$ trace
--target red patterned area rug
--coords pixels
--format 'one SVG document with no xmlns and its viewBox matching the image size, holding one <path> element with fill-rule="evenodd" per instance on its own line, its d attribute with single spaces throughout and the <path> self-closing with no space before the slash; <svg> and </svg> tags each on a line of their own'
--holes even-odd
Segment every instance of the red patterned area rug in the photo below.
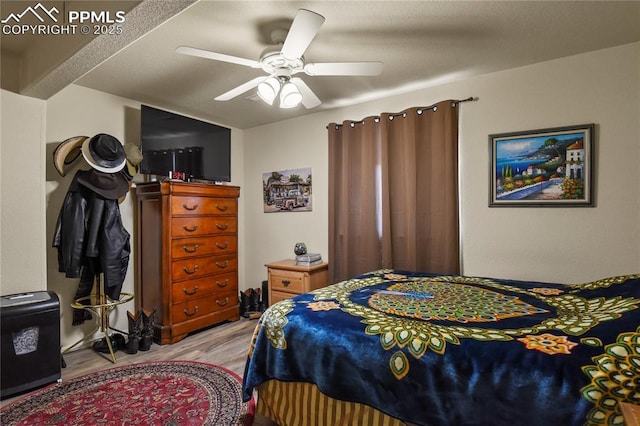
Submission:
<svg viewBox="0 0 640 426">
<path fill-rule="evenodd" d="M 169 361 L 133 364 L 100 371 L 49 386 L 33 393 L 2 408 L 0 412 L 0 422 L 3 426 L 16 425 L 185 425 L 194 426 L 198 425 L 243 426 L 252 424 L 255 406 L 253 400 L 247 403 L 242 402 L 242 379 L 230 370 L 211 364 L 187 361 Z"/>
</svg>

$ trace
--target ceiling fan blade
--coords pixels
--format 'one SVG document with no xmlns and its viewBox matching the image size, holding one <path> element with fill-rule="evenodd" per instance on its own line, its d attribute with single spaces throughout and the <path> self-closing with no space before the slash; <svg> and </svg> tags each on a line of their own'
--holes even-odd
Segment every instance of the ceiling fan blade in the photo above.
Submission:
<svg viewBox="0 0 640 426">
<path fill-rule="evenodd" d="M 261 76 L 253 79 L 243 84 L 220 95 L 215 98 L 215 100 L 220 101 L 225 101 L 229 100 L 246 92 L 258 86 L 258 84 L 266 78 L 265 76 Z"/>
<path fill-rule="evenodd" d="M 206 50 L 184 46 L 181 46 L 175 49 L 177 53 L 209 59 L 231 63 L 247 66 L 255 68 L 261 68 L 258 62 L 253 60 L 237 57 L 220 53 L 208 51 Z"/>
<path fill-rule="evenodd" d="M 282 56 L 289 60 L 294 60 L 301 57 L 317 33 L 324 22 L 325 18 L 317 13 L 304 9 L 299 9 L 293 21 L 283 45 L 281 52 Z"/>
<path fill-rule="evenodd" d="M 293 77 L 291 80 L 296 86 L 300 92 L 302 96 L 302 103 L 305 108 L 310 109 L 315 107 L 321 104 L 321 101 L 303 80 L 297 77 Z"/>
<path fill-rule="evenodd" d="M 309 63 L 304 66 L 305 73 L 312 76 L 371 76 L 378 75 L 381 73 L 383 66 L 383 62 L 342 62 L 338 63 Z"/>
</svg>

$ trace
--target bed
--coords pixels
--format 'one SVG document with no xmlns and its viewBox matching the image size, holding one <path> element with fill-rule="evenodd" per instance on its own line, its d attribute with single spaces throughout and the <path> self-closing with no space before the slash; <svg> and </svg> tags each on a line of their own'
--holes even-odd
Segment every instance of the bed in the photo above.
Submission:
<svg viewBox="0 0 640 426">
<path fill-rule="evenodd" d="M 245 401 L 257 392 L 257 412 L 282 426 L 355 424 L 384 425 L 551 425 L 624 424 L 620 402 L 640 405 L 640 275 L 620 276 L 574 285 L 460 276 L 447 276 L 392 270 L 378 270 L 274 304 L 265 311 L 256 326 L 244 374 L 243 387 Z"/>
</svg>

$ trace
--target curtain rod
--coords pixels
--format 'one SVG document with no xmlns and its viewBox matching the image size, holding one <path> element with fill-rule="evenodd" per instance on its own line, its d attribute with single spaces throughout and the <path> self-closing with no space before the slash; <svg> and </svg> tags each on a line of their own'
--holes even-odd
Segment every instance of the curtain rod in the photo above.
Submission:
<svg viewBox="0 0 640 426">
<path fill-rule="evenodd" d="M 469 97 L 465 99 L 456 100 L 452 100 L 450 105 L 452 108 L 456 107 L 459 103 L 468 102 L 477 100 L 478 99 L 473 97 Z M 423 111 L 428 110 L 432 110 L 435 112 L 437 109 L 437 104 L 432 104 L 434 105 L 423 107 L 417 107 L 417 113 L 421 115 Z M 406 118 L 406 110 L 398 113 L 389 113 L 389 119 L 392 120 L 396 117 L 402 116 Z M 350 126 L 353 127 L 358 124 L 364 123 L 364 119 L 358 121 L 349 121 Z M 374 121 L 379 122 L 381 116 L 374 116 Z M 342 124 L 336 124 L 336 128 L 344 125 Z M 328 129 L 328 125 L 325 127 Z"/>
</svg>

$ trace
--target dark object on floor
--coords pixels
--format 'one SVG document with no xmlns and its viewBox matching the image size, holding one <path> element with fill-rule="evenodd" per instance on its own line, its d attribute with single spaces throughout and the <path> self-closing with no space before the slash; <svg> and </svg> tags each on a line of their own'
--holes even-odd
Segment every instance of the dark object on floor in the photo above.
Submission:
<svg viewBox="0 0 640 426">
<path fill-rule="evenodd" d="M 126 344 L 125 337 L 121 334 L 115 333 L 110 336 L 111 344 L 114 353 L 120 350 L 125 350 Z M 105 336 L 99 340 L 94 342 L 92 347 L 96 351 L 102 353 L 110 353 L 109 347 Z"/>
<path fill-rule="evenodd" d="M 268 287 L 268 280 L 264 280 L 261 284 L 262 290 L 262 302 L 265 309 L 269 306 Z"/>
<path fill-rule="evenodd" d="M 55 292 L 49 291 L 30 292 L 4 296 L 0 298 L 1 333 L 0 348 L 1 352 L 0 375 L 0 394 L 3 398 L 33 389 L 40 386 L 54 382 L 61 378 L 60 346 L 60 308 L 59 299 Z"/>
<path fill-rule="evenodd" d="M 156 310 L 150 313 L 143 309 L 140 313 L 142 317 L 142 326 L 140 339 L 139 344 L 139 351 L 148 351 L 153 343 L 154 325 L 154 317 Z"/>
<path fill-rule="evenodd" d="M 250 289 L 250 303 L 249 310 L 253 312 L 257 312 L 259 311 L 261 290 L 259 289 Z"/>
<path fill-rule="evenodd" d="M 261 314 L 265 310 L 267 306 L 263 300 L 263 290 L 260 288 L 250 288 L 240 293 L 240 315 L 245 318 L 254 319 L 260 318 Z"/>
<path fill-rule="evenodd" d="M 247 318 L 248 318 L 248 313 L 250 310 L 250 289 L 240 292 L 240 316 Z"/>
<path fill-rule="evenodd" d="M 142 316 L 141 311 L 137 311 L 134 315 L 129 311 L 127 311 L 128 323 L 128 337 L 129 337 L 126 348 L 128 354 L 135 354 L 138 352 L 142 331 Z"/>
</svg>

